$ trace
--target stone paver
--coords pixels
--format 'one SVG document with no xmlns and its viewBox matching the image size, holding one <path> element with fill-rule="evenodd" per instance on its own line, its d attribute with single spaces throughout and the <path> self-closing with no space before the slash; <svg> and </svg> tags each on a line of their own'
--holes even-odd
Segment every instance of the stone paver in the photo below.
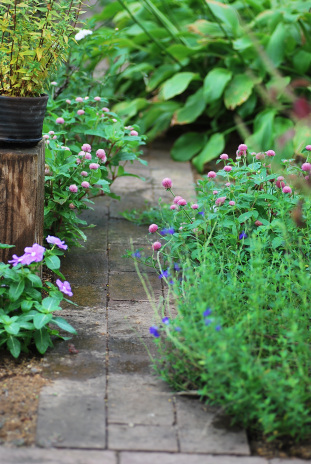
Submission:
<svg viewBox="0 0 311 464">
<path fill-rule="evenodd" d="M 76 307 L 64 304 L 63 315 L 79 332 L 71 341 L 79 352 L 75 354 L 70 353 L 67 340 L 56 341 L 54 349 L 46 354 L 43 364 L 46 375 L 54 381 L 42 390 L 40 397 L 36 445 L 40 447 L 22 449 L 0 448 L 0 464 L 55 464 L 194 464 L 269 464 L 267 459 L 249 456 L 250 452 L 244 431 L 230 426 L 228 418 L 221 417 L 218 410 L 206 407 L 197 400 L 176 396 L 167 385 L 156 377 L 152 368 L 152 358 L 157 352 L 148 328 L 159 321 L 157 314 L 167 290 L 153 269 L 141 269 L 146 276 L 146 283 L 152 296 L 150 301 L 135 270 L 132 260 L 121 258 L 126 249 L 142 247 L 147 256 L 151 252 L 152 234 L 147 240 L 148 226 L 139 227 L 123 219 L 120 213 L 126 209 L 142 209 L 147 205 L 157 205 L 159 197 L 170 204 L 173 198 L 160 184 L 164 177 L 172 177 L 174 194 L 183 195 L 189 203 L 195 198 L 191 171 L 188 163 L 173 163 L 163 147 L 146 149 L 149 166 L 145 167 L 136 161 L 127 167 L 129 171 L 147 177 L 145 183 L 136 178 L 120 178 L 111 189 L 122 198 L 121 202 L 103 197 L 94 198 L 94 211 L 84 211 L 81 218 L 97 226 L 86 231 L 88 240 L 83 248 L 70 251 L 61 269 L 72 285 Z M 272 460 L 270 464 L 297 463 L 301 461 Z M 173 300 L 170 309 L 166 307 L 166 313 L 176 313 Z"/>
</svg>

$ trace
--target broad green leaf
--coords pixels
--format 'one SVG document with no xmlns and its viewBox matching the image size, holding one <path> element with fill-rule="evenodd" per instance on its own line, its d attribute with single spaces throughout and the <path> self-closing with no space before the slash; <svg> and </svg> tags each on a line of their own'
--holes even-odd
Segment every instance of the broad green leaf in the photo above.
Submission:
<svg viewBox="0 0 311 464">
<path fill-rule="evenodd" d="M 51 343 L 51 341 L 50 337 L 46 328 L 44 328 L 37 330 L 34 334 L 34 338 L 36 347 L 41 354 L 44 354 Z"/>
<path fill-rule="evenodd" d="M 285 51 L 284 42 L 286 34 L 286 30 L 283 22 L 280 22 L 272 34 L 269 40 L 268 44 L 266 48 L 266 52 L 272 63 L 276 67 L 282 63 Z"/>
<path fill-rule="evenodd" d="M 306 145 L 310 144 L 311 136 L 311 130 L 310 123 L 302 119 L 303 120 L 298 121 L 295 126 L 295 133 L 294 138 L 293 140 L 295 153 L 300 154 L 305 147 Z"/>
<path fill-rule="evenodd" d="M 230 70 L 223 68 L 214 68 L 209 72 L 205 78 L 204 83 L 204 98 L 206 103 L 210 103 L 220 98 L 223 93 L 226 86 L 230 80 L 232 76 L 232 72 Z"/>
<path fill-rule="evenodd" d="M 4 329 L 5 327 L 6 332 L 12 335 L 16 335 L 18 334 L 20 329 L 20 324 L 19 326 L 18 322 L 13 322 L 13 323 L 5 325 Z"/>
<path fill-rule="evenodd" d="M 189 97 L 186 102 L 184 106 L 177 111 L 174 116 L 174 120 L 175 124 L 188 124 L 194 121 L 201 115 L 204 110 L 206 106 L 203 96 L 203 86 L 194 94 Z"/>
<path fill-rule="evenodd" d="M 0 249 L 6 249 L 10 248 L 15 247 L 15 245 L 11 245 L 0 243 Z"/>
<path fill-rule="evenodd" d="M 162 87 L 162 91 L 161 92 L 164 100 L 168 100 L 179 94 L 183 93 L 187 88 L 192 80 L 200 78 L 198 74 L 190 72 L 182 72 L 176 74 L 171 78 L 164 83 Z"/>
<path fill-rule="evenodd" d="M 11 301 L 16 301 L 21 295 L 25 287 L 25 282 L 23 278 L 19 278 L 21 279 L 19 281 L 15 281 L 10 284 L 9 293 L 9 297 Z"/>
<path fill-rule="evenodd" d="M 50 322 L 53 316 L 51 313 L 47 314 L 37 313 L 33 318 L 33 323 L 36 329 L 40 329 Z"/>
<path fill-rule="evenodd" d="M 75 329 L 63 318 L 59 317 L 54 317 L 51 321 L 51 323 L 53 323 L 57 325 L 62 329 L 70 333 L 75 334 L 77 333 Z"/>
<path fill-rule="evenodd" d="M 60 300 L 58 298 L 52 297 L 47 297 L 43 299 L 41 304 L 44 311 L 48 312 L 52 312 L 58 310 L 60 310 L 59 304 Z"/>
<path fill-rule="evenodd" d="M 225 141 L 224 137 L 222 133 L 216 133 L 212 135 L 203 149 L 195 158 L 193 158 L 192 162 L 196 169 L 200 172 L 202 172 L 204 168 L 204 164 L 213 159 L 217 157 L 221 154 L 223 150 L 225 145 Z"/>
<path fill-rule="evenodd" d="M 213 0 L 207 0 L 206 2 L 209 7 L 217 18 L 232 30 L 233 34 L 236 35 L 238 31 L 239 27 L 239 20 L 237 12 L 233 7 L 227 4 L 223 3 Z"/>
<path fill-rule="evenodd" d="M 266 151 L 272 147 L 274 142 L 273 137 L 273 123 L 276 112 L 276 110 L 270 108 L 263 111 L 256 116 L 254 123 L 254 133 L 250 136 L 246 138 L 245 143 L 249 148 L 250 152 L 255 151 L 257 152 L 262 151 Z"/>
<path fill-rule="evenodd" d="M 50 269 L 53 270 L 57 269 L 56 270 L 60 268 L 60 260 L 58 257 L 58 256 L 53 255 L 51 256 L 46 257 L 45 262 L 46 266 Z"/>
<path fill-rule="evenodd" d="M 135 116 L 139 111 L 143 109 L 147 106 L 149 105 L 149 103 L 146 99 L 142 98 L 137 98 L 132 100 L 119 103 L 113 106 L 113 111 L 117 113 L 119 115 L 126 118 L 126 120 L 127 120 Z"/>
<path fill-rule="evenodd" d="M 35 274 L 30 273 L 27 275 L 27 279 L 31 281 L 33 285 L 33 287 L 42 287 L 42 282 L 39 276 Z"/>
<path fill-rule="evenodd" d="M 169 53 L 175 57 L 178 61 L 182 62 L 185 58 L 187 58 L 195 53 L 195 50 L 193 50 L 186 46 L 181 44 L 174 44 L 167 48 L 167 50 Z"/>
<path fill-rule="evenodd" d="M 165 64 L 156 69 L 150 76 L 148 84 L 146 88 L 147 91 L 151 91 L 155 89 L 157 86 L 170 77 L 179 70 L 179 65 Z"/>
<path fill-rule="evenodd" d="M 272 248 L 277 248 L 283 244 L 284 240 L 282 237 L 275 237 L 272 241 Z"/>
<path fill-rule="evenodd" d="M 211 22 L 204 19 L 199 19 L 193 23 L 188 25 L 188 28 L 190 31 L 203 36 L 220 37 L 224 37 L 224 33 L 220 26 L 215 22 Z"/>
<path fill-rule="evenodd" d="M 248 211 L 248 212 L 241 214 L 238 218 L 239 223 L 242 223 L 251 218 L 254 217 L 254 213 L 257 213 L 257 217 L 258 216 L 258 212 L 252 211 Z"/>
<path fill-rule="evenodd" d="M 8 340 L 7 341 L 7 346 L 10 352 L 14 358 L 18 358 L 19 355 L 21 351 L 21 344 L 19 340 L 16 337 L 10 336 Z"/>
<path fill-rule="evenodd" d="M 294 54 L 293 61 L 295 68 L 299 73 L 303 74 L 307 72 L 310 66 L 311 62 L 311 53 L 304 50 L 300 50 Z"/>
<path fill-rule="evenodd" d="M 232 110 L 246 102 L 252 92 L 255 83 L 253 79 L 252 79 L 246 74 L 236 74 L 232 79 L 225 91 L 224 98 L 224 103 L 227 108 Z"/>
<path fill-rule="evenodd" d="M 189 132 L 184 134 L 177 139 L 174 144 L 172 148 L 171 153 L 172 158 L 176 161 L 188 161 L 202 149 L 206 141 L 206 136 L 199 133 L 193 132 Z"/>
</svg>

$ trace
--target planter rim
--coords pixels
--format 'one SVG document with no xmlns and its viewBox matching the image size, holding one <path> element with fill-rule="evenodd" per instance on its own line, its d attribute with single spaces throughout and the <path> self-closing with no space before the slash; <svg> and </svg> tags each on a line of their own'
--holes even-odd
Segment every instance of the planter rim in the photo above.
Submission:
<svg viewBox="0 0 311 464">
<path fill-rule="evenodd" d="M 41 95 L 36 97 L 12 96 L 4 95 L 0 95 L 0 99 L 16 99 L 25 100 L 23 99 L 32 100 L 36 100 L 42 98 L 49 98 L 48 94 L 41 94 Z"/>
</svg>

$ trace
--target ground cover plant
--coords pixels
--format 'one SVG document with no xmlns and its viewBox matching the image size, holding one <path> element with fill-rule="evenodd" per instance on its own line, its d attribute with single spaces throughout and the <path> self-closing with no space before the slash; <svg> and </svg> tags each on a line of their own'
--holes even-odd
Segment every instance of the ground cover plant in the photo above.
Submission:
<svg viewBox="0 0 311 464">
<path fill-rule="evenodd" d="M 221 154 L 230 133 L 242 128 L 248 133 L 243 136 L 251 151 L 274 149 L 283 158 L 300 153 L 310 137 L 308 123 L 305 118 L 309 113 L 309 85 L 308 72 L 311 62 L 311 47 L 310 38 L 311 16 L 307 3 L 301 0 L 256 2 L 252 0 L 219 2 L 214 0 L 203 1 L 191 0 L 166 2 L 162 0 L 126 1 L 122 0 L 110 1 L 102 0 L 103 10 L 95 17 L 97 26 L 102 24 L 105 31 L 110 27 L 114 46 L 107 58 L 113 72 L 105 74 L 105 82 L 116 100 L 115 111 L 131 120 L 135 117 L 142 130 L 151 139 L 173 125 L 183 126 L 185 130 L 172 149 L 172 157 L 179 161 L 191 160 L 198 170 L 202 172 L 205 163 Z"/>
<path fill-rule="evenodd" d="M 297 440 L 310 436 L 311 416 L 310 389 L 310 357 L 308 352 L 310 344 L 310 222 L 311 218 L 310 179 L 311 164 L 308 159 L 311 146 L 307 146 L 304 152 L 308 160 L 300 165 L 285 159 L 278 173 L 271 170 L 271 163 L 276 156 L 273 150 L 249 154 L 245 143 L 238 147 L 236 162 L 223 153 L 219 162 L 223 168 L 217 172 L 211 171 L 197 184 L 198 196 L 195 204 L 178 196 L 171 179 L 163 179 L 163 187 L 173 193 L 172 202 L 148 228 L 152 239 L 153 256 L 144 257 L 142 250 L 129 251 L 128 256 L 155 267 L 168 286 L 169 294 L 156 323 L 150 330 L 158 347 L 157 371 L 176 390 L 196 390 L 203 400 L 211 404 L 221 406 L 237 421 L 249 429 L 261 431 L 269 439 L 290 437 Z M 173 295 L 178 316 L 172 318 L 169 302 Z"/>
</svg>

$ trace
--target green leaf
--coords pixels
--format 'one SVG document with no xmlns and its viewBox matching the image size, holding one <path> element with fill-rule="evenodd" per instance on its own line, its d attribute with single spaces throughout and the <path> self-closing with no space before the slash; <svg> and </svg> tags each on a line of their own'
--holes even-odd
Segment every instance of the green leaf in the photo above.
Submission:
<svg viewBox="0 0 311 464">
<path fill-rule="evenodd" d="M 172 148 L 171 153 L 172 158 L 176 161 L 188 161 L 202 149 L 206 141 L 206 136 L 199 133 L 193 132 L 189 132 L 184 134 L 177 139 L 174 144 Z"/>
<path fill-rule="evenodd" d="M 286 36 L 286 32 L 285 27 L 283 22 L 280 22 L 272 34 L 267 45 L 266 52 L 272 63 L 276 67 L 282 63 L 285 51 L 284 42 Z"/>
<path fill-rule="evenodd" d="M 57 325 L 62 329 L 68 332 L 73 334 L 77 334 L 76 330 L 63 318 L 59 317 L 54 317 L 51 321 L 51 323 L 53 323 Z"/>
<path fill-rule="evenodd" d="M 156 69 L 151 75 L 148 84 L 146 88 L 147 91 L 151 91 L 155 89 L 162 82 L 170 77 L 179 70 L 179 66 L 175 65 L 168 64 L 164 64 Z"/>
<path fill-rule="evenodd" d="M 242 104 L 247 101 L 252 92 L 253 86 L 254 88 L 255 81 L 246 74 L 236 74 L 231 81 L 225 91 L 224 100 L 225 106 L 229 109 L 233 110 L 234 109 Z"/>
<path fill-rule="evenodd" d="M 223 93 L 225 88 L 230 80 L 232 76 L 232 72 L 230 70 L 223 68 L 213 68 L 207 75 L 204 80 L 204 98 L 206 103 L 210 103 L 220 98 Z"/>
<path fill-rule="evenodd" d="M 18 322 L 14 322 L 10 324 L 6 324 L 4 328 L 5 328 L 6 332 L 12 335 L 16 335 L 18 334 L 20 329 L 20 324 L 19 326 Z"/>
<path fill-rule="evenodd" d="M 311 130 L 310 123 L 303 119 L 299 121 L 298 121 L 295 126 L 295 135 L 293 140 L 295 153 L 300 154 L 304 148 L 304 147 L 310 143 L 311 137 Z"/>
<path fill-rule="evenodd" d="M 58 256 L 52 255 L 45 258 L 45 263 L 48 268 L 52 270 L 59 269 L 61 264 L 59 259 Z"/>
<path fill-rule="evenodd" d="M 310 66 L 311 62 L 311 53 L 304 50 L 300 50 L 294 54 L 293 61 L 295 68 L 299 73 L 303 74 L 307 72 Z"/>
<path fill-rule="evenodd" d="M 203 149 L 195 158 L 193 158 L 192 162 L 196 169 L 200 172 L 202 172 L 204 168 L 204 164 L 213 159 L 219 156 L 219 155 L 223 150 L 225 145 L 225 141 L 224 137 L 222 133 L 216 133 L 212 135 Z"/>
<path fill-rule="evenodd" d="M 7 342 L 7 346 L 10 352 L 14 358 L 18 358 L 19 355 L 21 351 L 21 344 L 19 340 L 15 337 L 10 336 Z"/>
<path fill-rule="evenodd" d="M 232 7 L 226 4 L 213 0 L 207 0 L 206 2 L 213 13 L 218 19 L 231 29 L 234 35 L 236 35 L 238 31 L 239 27 L 239 19 L 236 10 Z"/>
<path fill-rule="evenodd" d="M 178 110 L 175 114 L 175 124 L 188 124 L 196 120 L 201 114 L 204 110 L 206 106 L 203 96 L 203 86 L 194 94 L 189 97 L 186 102 L 184 106 Z"/>
<path fill-rule="evenodd" d="M 31 281 L 33 285 L 33 287 L 42 287 L 42 282 L 39 276 L 35 274 L 30 273 L 27 275 L 27 279 Z"/>
<path fill-rule="evenodd" d="M 246 221 L 254 216 L 254 212 L 256 211 L 248 211 L 248 212 L 241 214 L 238 218 L 239 223 L 241 223 L 246 222 Z M 257 215 L 258 217 L 258 212 Z"/>
<path fill-rule="evenodd" d="M 276 249 L 277 248 L 283 244 L 284 243 L 284 239 L 281 237 L 275 237 L 272 241 L 272 248 Z"/>
<path fill-rule="evenodd" d="M 47 314 L 37 313 L 33 318 L 33 323 L 36 329 L 40 329 L 50 322 L 53 316 L 51 313 Z"/>
<path fill-rule="evenodd" d="M 171 78 L 164 83 L 162 87 L 162 91 L 161 92 L 164 100 L 169 100 L 175 96 L 180 94 L 186 90 L 192 80 L 200 78 L 198 74 L 190 72 L 182 72 L 176 74 Z"/>
<path fill-rule="evenodd" d="M 51 312 L 62 309 L 59 306 L 60 299 L 59 298 L 51 297 L 47 297 L 43 299 L 41 304 L 44 311 L 45 312 Z"/>
<path fill-rule="evenodd" d="M 34 334 L 34 338 L 36 347 L 38 351 L 42 354 L 44 354 L 51 343 L 51 341 L 50 337 L 46 328 L 41 328 L 43 329 L 37 330 Z"/>
<path fill-rule="evenodd" d="M 11 245 L 0 243 L 0 249 L 6 249 L 15 247 L 15 245 Z"/>
<path fill-rule="evenodd" d="M 16 301 L 21 295 L 25 287 L 25 282 L 23 278 L 19 278 L 21 279 L 19 281 L 15 281 L 10 284 L 9 293 L 9 297 L 11 301 Z"/>
<path fill-rule="evenodd" d="M 246 138 L 245 142 L 249 148 L 250 151 L 256 151 L 256 152 L 268 150 L 272 147 L 273 139 L 273 123 L 276 112 L 276 110 L 270 108 L 263 111 L 256 116 L 254 123 L 254 133 L 250 136 Z"/>
</svg>

